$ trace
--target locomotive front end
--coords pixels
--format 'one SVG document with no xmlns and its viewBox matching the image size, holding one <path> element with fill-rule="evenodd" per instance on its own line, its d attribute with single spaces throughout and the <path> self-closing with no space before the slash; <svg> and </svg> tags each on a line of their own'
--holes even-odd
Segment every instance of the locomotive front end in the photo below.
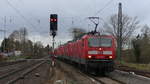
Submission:
<svg viewBox="0 0 150 84">
<path fill-rule="evenodd" d="M 108 72 L 110 72 L 114 70 L 113 65 L 114 67 L 115 51 L 115 46 L 114 39 L 112 37 L 106 36 L 98 36 L 100 37 L 96 36 L 98 37 L 89 37 L 87 40 L 87 58 L 86 56 L 87 61 L 87 65 L 94 70 L 101 72 L 103 71 Z"/>
</svg>

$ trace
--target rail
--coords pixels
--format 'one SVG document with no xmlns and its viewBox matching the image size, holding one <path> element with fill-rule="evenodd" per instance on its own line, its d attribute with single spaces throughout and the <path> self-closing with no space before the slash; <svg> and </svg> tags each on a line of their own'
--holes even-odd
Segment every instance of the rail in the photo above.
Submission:
<svg viewBox="0 0 150 84">
<path fill-rule="evenodd" d="M 13 84 L 19 80 L 24 79 L 25 76 L 28 75 L 28 74 L 36 69 L 46 62 L 47 61 L 43 61 L 39 63 L 34 66 L 35 67 L 30 68 L 24 72 L 21 76 L 19 76 L 14 79 L 7 82 L 7 84 Z"/>
</svg>

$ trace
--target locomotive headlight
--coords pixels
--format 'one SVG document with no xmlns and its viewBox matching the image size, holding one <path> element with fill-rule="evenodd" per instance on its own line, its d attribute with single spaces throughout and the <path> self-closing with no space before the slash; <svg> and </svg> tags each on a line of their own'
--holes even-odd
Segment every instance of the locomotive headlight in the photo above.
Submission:
<svg viewBox="0 0 150 84">
<path fill-rule="evenodd" d="M 111 59 L 114 57 L 110 56 L 108 57 Z"/>
<path fill-rule="evenodd" d="M 98 54 L 98 51 L 88 51 L 88 54 Z"/>
<path fill-rule="evenodd" d="M 112 53 L 112 51 L 103 51 L 103 54 L 106 55 L 111 55 Z"/>
<path fill-rule="evenodd" d="M 89 55 L 88 58 L 92 58 L 93 57 Z"/>
</svg>

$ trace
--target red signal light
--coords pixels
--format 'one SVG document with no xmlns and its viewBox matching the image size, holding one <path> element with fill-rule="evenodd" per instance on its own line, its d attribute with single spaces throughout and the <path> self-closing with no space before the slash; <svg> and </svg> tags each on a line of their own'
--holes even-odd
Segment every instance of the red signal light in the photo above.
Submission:
<svg viewBox="0 0 150 84">
<path fill-rule="evenodd" d="M 56 31 L 57 31 L 57 24 L 58 26 L 57 22 L 58 18 L 57 20 L 57 14 L 50 14 L 50 20 L 49 18 L 50 24 L 50 31 L 53 31 L 51 32 Z M 55 36 L 56 34 L 56 32 L 51 35 Z"/>
<path fill-rule="evenodd" d="M 58 19 L 54 19 L 55 23 L 57 20 Z"/>
<path fill-rule="evenodd" d="M 53 22 L 53 19 L 50 19 L 51 22 Z"/>
<path fill-rule="evenodd" d="M 51 22 L 56 22 L 58 20 L 56 19 L 50 19 Z"/>
</svg>

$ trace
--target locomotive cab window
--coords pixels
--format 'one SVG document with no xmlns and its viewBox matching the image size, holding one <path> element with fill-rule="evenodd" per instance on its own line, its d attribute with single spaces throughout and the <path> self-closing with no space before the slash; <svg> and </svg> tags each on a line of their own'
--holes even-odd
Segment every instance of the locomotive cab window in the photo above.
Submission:
<svg viewBox="0 0 150 84">
<path fill-rule="evenodd" d="M 112 39 L 110 38 L 90 38 L 89 37 L 88 42 L 89 47 L 111 47 L 112 45 Z"/>
</svg>

